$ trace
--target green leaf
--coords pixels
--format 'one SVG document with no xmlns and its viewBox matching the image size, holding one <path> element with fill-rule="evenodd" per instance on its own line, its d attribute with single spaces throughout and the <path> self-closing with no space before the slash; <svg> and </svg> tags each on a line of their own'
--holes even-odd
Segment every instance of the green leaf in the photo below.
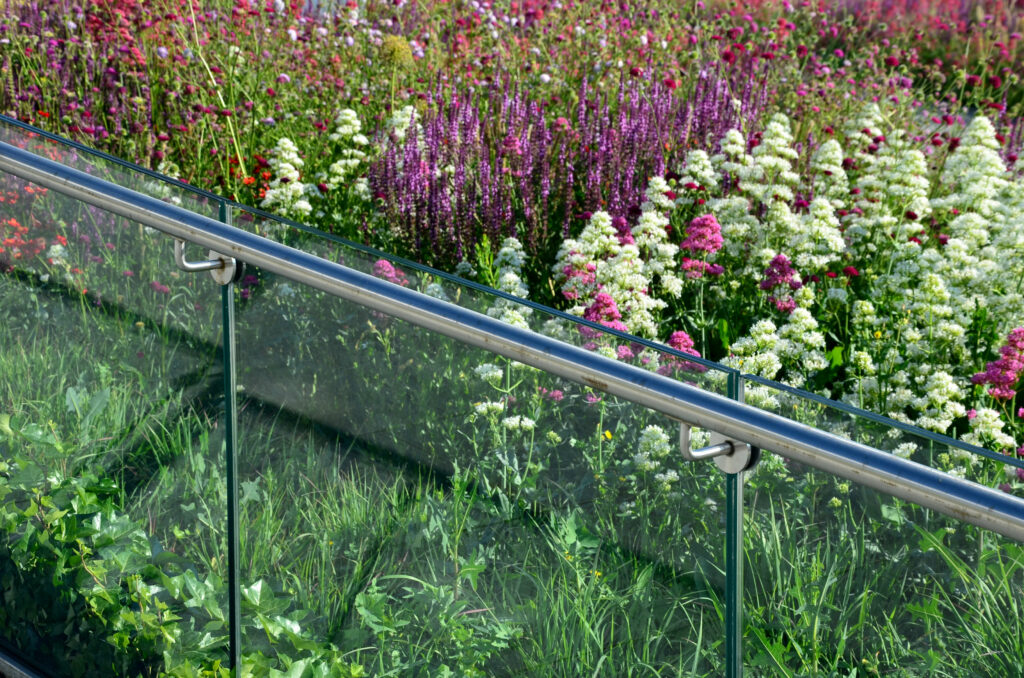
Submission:
<svg viewBox="0 0 1024 678">
<path fill-rule="evenodd" d="M 32 442 L 54 448 L 59 452 L 64 452 L 53 430 L 45 428 L 37 423 L 30 423 L 21 428 L 21 435 Z"/>
<path fill-rule="evenodd" d="M 486 567 L 486 562 L 479 554 L 475 554 L 473 561 L 460 557 L 460 567 L 458 577 L 460 579 L 469 578 L 472 589 L 476 592 L 478 578 L 481 573 L 485 571 Z"/>
<path fill-rule="evenodd" d="M 888 504 L 881 504 L 881 514 L 884 519 L 895 524 L 904 524 L 906 517 L 901 507 Z"/>
<path fill-rule="evenodd" d="M 259 479 L 251 481 L 244 481 L 241 483 L 242 495 L 239 500 L 239 505 L 243 506 L 251 501 L 259 501 L 262 499 L 261 492 L 259 488 Z"/>
<path fill-rule="evenodd" d="M 110 388 L 105 388 L 92 395 L 89 402 L 89 409 L 82 422 L 83 429 L 88 429 L 94 418 L 102 412 L 106 407 L 110 398 Z"/>
</svg>

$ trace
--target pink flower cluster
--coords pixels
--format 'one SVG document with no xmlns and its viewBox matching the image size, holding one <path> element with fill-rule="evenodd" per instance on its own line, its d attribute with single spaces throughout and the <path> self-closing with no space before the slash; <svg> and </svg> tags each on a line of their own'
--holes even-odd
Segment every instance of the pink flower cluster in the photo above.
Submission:
<svg viewBox="0 0 1024 678">
<path fill-rule="evenodd" d="M 408 286 L 408 280 L 403 272 L 397 269 L 388 261 L 384 259 L 380 259 L 373 265 L 373 275 L 389 282 L 403 286 Z"/>
<path fill-rule="evenodd" d="M 680 249 L 695 252 L 715 253 L 722 247 L 723 241 L 720 224 L 712 213 L 693 218 L 686 230 L 686 237 L 680 244 Z"/>
<path fill-rule="evenodd" d="M 801 288 L 803 284 L 788 258 L 782 254 L 778 254 L 770 263 L 764 272 L 765 278 L 759 285 L 761 289 L 770 292 L 768 300 L 773 303 L 780 312 L 790 313 L 796 308 L 796 302 L 789 293 Z M 777 291 L 781 288 L 781 294 Z"/>
<path fill-rule="evenodd" d="M 720 225 L 713 214 L 707 214 L 696 217 L 692 220 L 686 230 L 686 236 L 680 244 L 680 250 L 695 253 L 713 254 L 722 248 L 723 242 Z M 705 275 L 716 276 L 723 274 L 724 269 L 721 265 L 709 263 L 701 259 L 694 259 L 684 256 L 682 262 L 682 269 L 688 279 L 700 279 Z"/>
<path fill-rule="evenodd" d="M 621 314 L 614 299 L 608 293 L 602 292 L 596 295 L 592 304 L 585 309 L 583 316 L 586 320 L 598 323 L 607 327 L 624 332 L 629 332 L 628 328 L 621 320 Z M 596 338 L 601 333 L 591 328 L 580 325 L 579 332 L 589 338 Z"/>
<path fill-rule="evenodd" d="M 567 264 L 563 269 L 563 273 L 566 278 L 566 283 L 563 287 L 563 296 L 567 299 L 571 301 L 578 299 L 596 284 L 596 265 L 592 262 L 588 262 L 583 269 L 574 268 L 571 264 Z"/>
<path fill-rule="evenodd" d="M 985 372 L 976 373 L 972 378 L 973 384 L 989 384 L 988 393 L 993 397 L 1000 400 L 1012 400 L 1016 394 L 1015 386 L 1024 370 L 1024 327 L 1018 327 L 1010 332 L 1006 343 L 1000 349 L 1001 356 L 998 360 L 987 363 Z"/>
<path fill-rule="evenodd" d="M 692 372 L 705 372 L 706 368 L 702 365 L 688 361 L 681 360 L 674 356 L 664 356 L 663 363 L 658 369 L 658 373 L 667 376 L 678 370 Z M 700 353 L 695 348 L 693 340 L 685 331 L 680 330 L 672 333 L 667 343 L 671 347 L 682 353 L 700 357 Z"/>
</svg>

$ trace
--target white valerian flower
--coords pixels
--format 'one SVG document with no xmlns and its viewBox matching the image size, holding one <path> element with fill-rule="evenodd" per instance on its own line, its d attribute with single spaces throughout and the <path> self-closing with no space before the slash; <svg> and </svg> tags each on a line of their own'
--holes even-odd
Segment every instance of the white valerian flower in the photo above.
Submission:
<svg viewBox="0 0 1024 678">
<path fill-rule="evenodd" d="M 674 483 L 678 482 L 679 478 L 679 475 L 677 471 L 673 469 L 669 469 L 663 472 L 655 474 L 654 479 L 660 484 L 663 491 L 668 491 Z"/>
<path fill-rule="evenodd" d="M 679 179 L 677 183 L 677 205 L 694 205 L 698 197 L 706 197 L 718 190 L 719 184 L 719 175 L 707 153 L 702 150 L 690 150 L 686 156 L 685 163 L 678 168 Z"/>
<path fill-rule="evenodd" d="M 838 220 L 835 216 L 835 209 L 829 201 L 823 198 L 815 198 L 810 205 L 808 214 L 800 220 L 800 231 L 792 236 L 789 249 L 795 254 L 793 259 L 797 269 L 804 273 L 824 270 L 840 260 L 842 254 L 846 248 Z"/>
<path fill-rule="evenodd" d="M 753 157 L 746 152 L 747 144 L 743 133 L 737 129 L 729 129 L 721 140 L 720 145 L 721 152 L 711 158 L 712 164 L 721 171 L 743 178 L 749 175 L 750 169 L 754 163 Z"/>
<path fill-rule="evenodd" d="M 525 260 L 525 253 L 519 240 L 513 237 L 508 237 L 503 241 L 502 246 L 495 258 L 494 263 L 497 268 L 497 288 L 502 291 L 521 298 L 528 298 L 529 290 L 521 276 L 521 269 Z M 513 311 L 520 317 L 524 319 L 532 314 L 532 308 L 503 298 L 498 298 L 487 312 L 492 317 L 504 317 L 509 311 Z M 513 321 L 505 320 L 516 324 L 517 318 L 513 316 Z"/>
<path fill-rule="evenodd" d="M 391 138 L 397 143 L 404 143 L 410 127 L 415 116 L 415 110 L 413 106 L 409 105 L 399 110 L 394 113 L 387 123 L 387 127 Z M 417 138 L 421 139 L 422 135 L 418 133 Z"/>
<path fill-rule="evenodd" d="M 329 137 L 330 140 L 335 142 L 353 139 L 361 130 L 361 122 L 356 112 L 351 109 L 346 108 L 341 110 L 335 120 L 335 128 Z"/>
<path fill-rule="evenodd" d="M 793 139 L 788 118 L 784 114 L 776 113 L 769 119 L 762 136 L 761 143 L 752 150 L 753 165 L 740 171 L 741 179 L 741 189 L 755 200 L 766 204 L 776 199 L 788 202 L 794 199 L 793 189 L 799 181 L 799 176 L 793 171 L 792 167 L 799 154 L 792 148 Z"/>
<path fill-rule="evenodd" d="M 428 284 L 424 291 L 426 295 L 446 301 L 450 301 L 450 298 L 442 285 L 436 282 L 433 282 Z"/>
<path fill-rule="evenodd" d="M 813 174 L 815 195 L 828 201 L 834 209 L 841 209 L 846 207 L 849 191 L 848 179 L 842 164 L 844 158 L 842 149 L 838 141 L 834 139 L 828 139 L 817 149 L 812 157 L 810 167 Z"/>
<path fill-rule="evenodd" d="M 908 459 L 917 451 L 918 447 L 915 443 L 908 442 L 897 445 L 893 452 L 895 456 L 905 459 Z"/>
<path fill-rule="evenodd" d="M 979 115 L 972 120 L 964 134 L 958 147 L 946 160 L 940 178 L 943 184 L 950 188 L 950 194 L 932 200 L 932 206 L 937 209 L 950 209 L 955 208 L 961 212 L 972 211 L 989 218 L 998 207 L 997 196 L 1008 184 L 1006 167 L 999 153 L 1000 144 L 995 137 L 995 130 L 987 117 Z"/>
<path fill-rule="evenodd" d="M 671 451 L 671 446 L 670 441 L 666 433 L 660 426 L 654 425 L 649 425 L 642 430 L 638 443 L 638 449 L 639 453 L 653 459 L 661 459 L 667 457 Z"/>
<path fill-rule="evenodd" d="M 483 402 L 474 403 L 474 410 L 476 414 L 483 416 L 497 415 L 504 411 L 504 404 L 500 402 L 488 401 Z"/>
<path fill-rule="evenodd" d="M 270 154 L 269 163 L 273 176 L 261 205 L 264 208 L 273 210 L 283 215 L 302 218 L 312 213 L 312 206 L 306 197 L 316 188 L 302 182 L 300 170 L 304 165 L 304 161 L 300 157 L 297 146 L 288 137 L 281 137 Z"/>
<path fill-rule="evenodd" d="M 504 370 L 495 364 L 489 363 L 485 363 L 474 368 L 474 373 L 483 380 L 495 387 L 500 386 L 502 380 L 504 376 Z"/>
<path fill-rule="evenodd" d="M 1007 449 L 1016 447 L 1014 439 L 1003 431 L 1004 423 L 1001 419 L 998 411 L 990 408 L 978 408 L 974 417 L 970 419 L 970 431 L 963 436 L 963 440 L 968 443 L 984 447 L 991 447 L 997 449 Z"/>
<path fill-rule="evenodd" d="M 646 201 L 640 206 L 643 211 L 652 211 L 657 210 L 666 213 L 670 212 L 674 209 L 675 205 L 674 201 L 665 195 L 671 189 L 663 177 L 659 176 L 655 176 L 648 181 L 648 185 L 645 192 Z"/>
<path fill-rule="evenodd" d="M 49 247 L 46 257 L 53 260 L 53 264 L 57 264 L 66 259 L 67 251 L 65 247 L 59 243 L 55 243 Z"/>
<path fill-rule="evenodd" d="M 504 418 L 502 421 L 502 425 L 507 429 L 511 431 L 521 430 L 522 431 L 532 431 L 535 427 L 535 421 L 525 416 L 515 415 L 515 416 Z"/>
</svg>

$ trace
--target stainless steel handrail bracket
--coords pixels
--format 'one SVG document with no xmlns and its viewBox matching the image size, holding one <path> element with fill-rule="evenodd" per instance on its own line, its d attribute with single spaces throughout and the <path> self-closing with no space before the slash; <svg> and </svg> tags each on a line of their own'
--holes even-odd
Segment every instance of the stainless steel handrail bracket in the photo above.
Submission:
<svg viewBox="0 0 1024 678">
<path fill-rule="evenodd" d="M 239 271 L 237 263 L 234 258 L 209 250 L 208 255 L 209 259 L 202 261 L 190 261 L 186 259 L 184 251 L 185 241 L 179 238 L 174 238 L 174 255 L 176 264 L 181 271 L 192 272 L 210 271 L 214 280 L 221 285 L 225 285 L 236 280 Z"/>
<path fill-rule="evenodd" d="M 749 444 L 728 437 L 723 434 L 713 431 L 709 432 L 709 445 L 703 448 L 693 449 L 691 435 L 691 426 L 680 421 L 679 443 L 681 455 L 687 461 L 695 462 L 713 459 L 718 468 L 726 473 L 737 473 L 752 469 L 756 464 L 760 456 L 757 449 Z"/>
</svg>

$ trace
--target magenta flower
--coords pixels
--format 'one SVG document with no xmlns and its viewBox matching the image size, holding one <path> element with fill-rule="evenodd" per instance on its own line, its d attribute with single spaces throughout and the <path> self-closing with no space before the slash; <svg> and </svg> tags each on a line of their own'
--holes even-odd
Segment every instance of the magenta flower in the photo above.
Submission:
<svg viewBox="0 0 1024 678">
<path fill-rule="evenodd" d="M 682 263 L 682 269 L 686 277 L 690 279 L 697 279 L 702 278 L 705 274 L 711 276 L 719 276 L 724 272 L 724 268 L 718 264 L 712 264 L 702 260 L 692 259 L 684 257 Z"/>
<path fill-rule="evenodd" d="M 696 363 L 680 359 L 676 356 L 666 355 L 663 359 L 662 365 L 658 368 L 657 373 L 667 376 L 679 370 L 691 372 L 705 372 L 707 368 Z M 679 330 L 672 333 L 667 343 L 671 347 L 682 353 L 700 357 L 700 353 L 696 349 L 692 339 L 685 331 Z"/>
<path fill-rule="evenodd" d="M 987 384 L 991 386 L 988 390 L 989 395 L 999 400 L 1012 400 L 1016 395 L 1016 385 L 1024 369 L 1024 327 L 1018 327 L 1010 332 L 1006 343 L 1000 349 L 1001 356 L 998 360 L 987 363 L 985 371 L 974 374 L 971 381 L 975 384 Z M 1023 416 L 1024 408 L 1018 411 L 1018 416 Z"/>
<path fill-rule="evenodd" d="M 801 288 L 803 284 L 799 276 L 786 256 L 779 253 L 770 263 L 764 272 L 765 278 L 759 285 L 760 289 L 770 292 L 768 299 L 781 312 L 789 314 L 796 308 L 796 303 L 790 293 Z M 831 277 L 836 277 L 827 273 Z"/>
<path fill-rule="evenodd" d="M 388 261 L 384 259 L 380 259 L 373 265 L 373 275 L 389 282 L 403 286 L 408 286 L 408 281 L 404 273 L 396 268 Z"/>
<path fill-rule="evenodd" d="M 707 214 L 693 218 L 686 230 L 686 237 L 680 244 L 680 249 L 692 252 L 704 252 L 709 254 L 717 252 L 723 245 L 720 225 L 713 214 Z"/>
<path fill-rule="evenodd" d="M 153 281 L 150 285 L 153 290 L 159 293 L 164 294 L 169 294 L 171 290 L 168 286 L 162 284 L 157 281 Z"/>
<path fill-rule="evenodd" d="M 614 299 L 607 293 L 601 292 L 596 295 L 592 304 L 586 308 L 583 315 L 585 319 L 619 331 L 628 332 L 628 328 L 621 320 L 621 314 Z M 595 338 L 601 334 L 592 328 L 581 326 L 579 328 L 580 333 L 589 338 Z"/>
<path fill-rule="evenodd" d="M 549 390 L 544 387 L 538 387 L 538 391 L 542 397 L 548 398 L 554 402 L 559 402 L 564 399 L 564 392 L 560 390 L 555 389 L 553 390 Z"/>
</svg>

